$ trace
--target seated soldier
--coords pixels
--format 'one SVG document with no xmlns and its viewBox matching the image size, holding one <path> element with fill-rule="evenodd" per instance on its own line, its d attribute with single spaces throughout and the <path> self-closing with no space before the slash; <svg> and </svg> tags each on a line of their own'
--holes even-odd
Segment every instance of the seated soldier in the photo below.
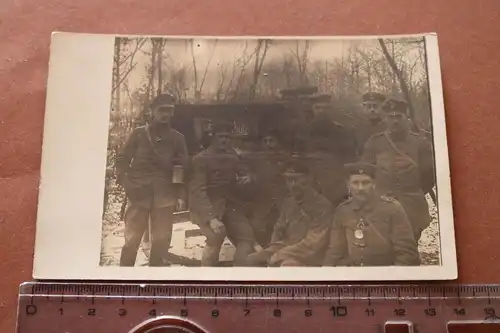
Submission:
<svg viewBox="0 0 500 333">
<path fill-rule="evenodd" d="M 330 232 L 330 240 L 328 249 L 325 256 L 324 266 L 401 266 L 420 265 L 419 256 L 416 242 L 413 236 L 412 228 L 405 211 L 399 202 L 391 198 L 376 195 L 374 178 L 376 166 L 370 164 L 359 162 L 345 165 L 349 173 L 348 180 L 348 185 L 352 198 L 339 205 L 334 215 Z"/>
<path fill-rule="evenodd" d="M 314 190 L 310 173 L 306 165 L 297 161 L 292 161 L 284 173 L 287 188 L 291 194 L 284 201 L 281 208 L 281 213 L 275 226 L 269 247 L 251 254 L 247 258 L 246 266 L 321 266 L 328 239 L 328 232 L 333 208 L 327 199 Z"/>
<path fill-rule="evenodd" d="M 249 195 L 248 201 L 250 202 L 248 215 L 255 233 L 256 239 L 260 246 L 267 247 L 269 244 L 274 227 L 278 219 L 283 201 L 288 192 L 285 185 L 284 172 L 287 165 L 287 160 L 291 157 L 282 149 L 280 132 L 275 129 L 268 129 L 262 136 L 261 143 L 262 147 L 262 151 L 246 155 L 244 161 L 248 165 L 252 175 L 253 183 Z"/>
<path fill-rule="evenodd" d="M 248 176 L 238 156 L 232 146 L 229 138 L 232 127 L 232 123 L 220 122 L 213 125 L 213 135 L 211 145 L 193 158 L 192 164 L 193 168 L 191 180 L 189 184 L 190 204 L 190 212 L 193 223 L 197 224 L 206 237 L 206 244 L 203 251 L 201 266 L 214 266 L 218 264 L 220 251 L 225 238 L 228 237 L 235 247 L 234 265 L 238 266 L 244 264 L 246 258 L 253 250 L 256 243 L 252 228 L 242 211 L 242 204 L 236 195 L 238 186 L 244 185 L 250 181 Z"/>
</svg>

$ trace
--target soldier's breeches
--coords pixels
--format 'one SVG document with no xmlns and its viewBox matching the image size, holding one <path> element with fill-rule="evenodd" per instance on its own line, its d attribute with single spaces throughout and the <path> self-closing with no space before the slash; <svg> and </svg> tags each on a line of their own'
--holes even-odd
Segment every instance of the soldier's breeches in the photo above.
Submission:
<svg viewBox="0 0 500 333">
<path fill-rule="evenodd" d="M 277 221 L 279 217 L 279 211 L 273 206 L 266 215 L 259 215 L 255 214 L 252 218 L 251 225 L 253 227 L 256 240 L 263 247 L 267 247 L 271 239 L 272 234 L 274 226 Z"/>
<path fill-rule="evenodd" d="M 152 233 L 150 259 L 149 266 L 165 266 L 170 264 L 168 261 L 168 254 L 171 242 L 173 226 L 173 214 L 175 210 L 175 206 L 167 206 L 169 207 L 154 208 L 151 212 L 151 219 Z"/>
<path fill-rule="evenodd" d="M 228 209 L 222 217 L 222 222 L 224 223 L 226 234 L 215 234 L 208 224 L 203 224 L 199 226 L 202 232 L 206 237 L 206 243 L 202 257 L 202 266 L 213 266 L 217 265 L 219 258 L 220 251 L 226 235 L 236 249 L 233 261 L 233 265 L 238 266 L 243 266 L 247 257 L 253 250 L 253 244 L 254 240 L 253 231 L 245 216 L 234 209 Z"/>
<path fill-rule="evenodd" d="M 253 246 L 252 242 L 244 241 L 240 241 L 236 244 L 235 245 L 236 249 L 233 261 L 233 266 L 245 266 L 246 264 L 246 260 L 248 256 L 253 250 Z"/>
<path fill-rule="evenodd" d="M 269 260 L 273 254 L 272 252 L 262 251 L 257 253 L 252 253 L 248 255 L 245 262 L 245 266 L 254 267 L 263 267 L 267 266 Z"/>
<path fill-rule="evenodd" d="M 203 224 L 199 226 L 201 231 L 206 238 L 206 243 L 202 255 L 201 266 L 209 267 L 217 265 L 219 259 L 220 251 L 226 235 L 225 233 L 221 234 L 215 234 L 208 224 Z"/>
<path fill-rule="evenodd" d="M 281 262 L 280 266 L 283 267 L 296 267 L 307 266 L 305 265 L 299 261 L 295 259 L 285 259 L 285 260 Z"/>
<path fill-rule="evenodd" d="M 151 217 L 151 232 L 152 236 L 151 243 L 150 266 L 162 266 L 167 264 L 166 259 L 170 245 L 172 230 L 172 226 L 174 207 L 165 207 L 149 209 L 131 202 L 125 214 L 125 243 L 122 249 L 120 260 L 120 266 L 134 266 L 135 264 L 138 249 L 145 231 L 147 231 L 148 221 Z"/>
<path fill-rule="evenodd" d="M 235 209 L 228 209 L 222 218 L 222 221 L 226 227 L 228 239 L 232 242 L 236 249 L 233 261 L 233 266 L 241 266 L 245 265 L 246 258 L 253 250 L 253 244 L 255 240 L 253 228 L 251 226 L 247 218 L 242 213 Z"/>
</svg>

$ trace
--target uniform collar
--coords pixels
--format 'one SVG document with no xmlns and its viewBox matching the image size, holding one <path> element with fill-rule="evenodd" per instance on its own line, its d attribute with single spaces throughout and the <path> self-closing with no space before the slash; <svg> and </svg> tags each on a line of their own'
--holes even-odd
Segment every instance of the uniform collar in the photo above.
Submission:
<svg viewBox="0 0 500 333">
<path fill-rule="evenodd" d="M 236 153 L 236 151 L 232 148 L 225 148 L 217 149 L 212 145 L 210 145 L 207 150 L 208 152 L 215 153 Z"/>
<path fill-rule="evenodd" d="M 171 129 L 171 128 L 170 124 L 163 124 L 155 123 L 151 123 L 147 125 L 148 132 L 149 131 L 154 135 L 159 137 L 163 137 L 169 133 L 170 133 Z"/>
<path fill-rule="evenodd" d="M 410 134 L 409 132 L 394 132 L 386 131 L 387 138 L 391 140 L 392 141 L 400 142 L 401 141 L 405 141 Z"/>
</svg>

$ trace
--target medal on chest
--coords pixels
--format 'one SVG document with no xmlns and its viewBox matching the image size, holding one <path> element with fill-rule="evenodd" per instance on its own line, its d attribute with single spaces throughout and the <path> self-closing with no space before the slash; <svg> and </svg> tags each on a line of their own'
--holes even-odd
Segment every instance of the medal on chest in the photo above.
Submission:
<svg viewBox="0 0 500 333">
<path fill-rule="evenodd" d="M 356 229 L 354 232 L 354 237 L 359 240 L 363 239 L 364 238 L 364 234 L 362 229 Z"/>
<path fill-rule="evenodd" d="M 364 230 L 366 225 L 365 224 L 363 218 L 360 218 L 357 225 L 355 230 L 354 231 L 354 244 L 359 247 L 365 247 L 365 239 Z"/>
</svg>

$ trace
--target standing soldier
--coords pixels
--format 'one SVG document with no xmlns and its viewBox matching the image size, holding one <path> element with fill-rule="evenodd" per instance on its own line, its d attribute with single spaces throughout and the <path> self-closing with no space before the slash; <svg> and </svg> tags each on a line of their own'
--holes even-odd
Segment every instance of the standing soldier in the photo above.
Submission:
<svg viewBox="0 0 500 333">
<path fill-rule="evenodd" d="M 238 187 L 245 186 L 250 180 L 236 152 L 231 146 L 229 136 L 234 125 L 230 123 L 216 123 L 212 129 L 212 141 L 210 146 L 195 156 L 192 161 L 193 173 L 189 186 L 190 204 L 190 210 L 193 223 L 197 224 L 206 238 L 206 244 L 203 251 L 201 266 L 214 266 L 218 263 L 220 251 L 226 235 L 236 248 L 236 252 L 233 261 L 235 266 L 242 265 L 247 255 L 253 251 L 255 241 L 252 228 L 242 211 L 242 206 L 238 196 Z"/>
<path fill-rule="evenodd" d="M 184 204 L 183 187 L 182 180 L 177 179 L 175 170 L 180 167 L 187 170 L 189 160 L 184 136 L 171 128 L 170 124 L 174 109 L 174 98 L 169 95 L 160 95 L 150 104 L 150 111 L 152 119 L 151 124 L 137 128 L 133 131 L 116 160 L 117 176 L 118 183 L 124 187 L 129 202 L 125 217 L 125 243 L 122 249 L 120 261 L 120 266 L 134 266 L 139 245 L 150 220 L 152 232 L 152 242 L 149 266 L 162 266 L 169 265 L 167 260 L 172 232 L 173 214 L 176 208 L 181 209 Z"/>
<path fill-rule="evenodd" d="M 384 106 L 386 130 L 373 136 L 366 144 L 362 159 L 377 166 L 377 187 L 380 194 L 392 197 L 400 202 L 404 208 L 410 220 L 417 243 L 420 238 L 422 231 L 427 228 L 431 221 L 428 204 L 425 195 L 434 185 L 434 170 L 432 146 L 425 139 L 418 135 L 410 132 L 410 121 L 408 117 L 408 106 L 405 101 L 390 99 Z"/>
<path fill-rule="evenodd" d="M 249 154 L 246 158 L 252 175 L 253 181 L 251 192 L 251 201 L 249 214 L 251 223 L 255 233 L 257 241 L 261 246 L 267 246 L 271 238 L 274 226 L 279 216 L 279 212 L 284 199 L 287 193 L 284 176 L 285 169 L 289 155 L 283 150 L 281 135 L 277 129 L 272 128 L 265 131 L 262 137 L 262 151 L 255 154 Z"/>
<path fill-rule="evenodd" d="M 333 207 L 335 207 L 347 198 L 347 189 L 345 186 L 345 178 L 343 164 L 355 161 L 356 155 L 356 143 L 355 134 L 343 125 L 332 121 L 331 116 L 327 111 L 320 108 L 316 108 L 314 117 L 310 124 L 307 145 L 307 154 L 309 166 L 314 176 L 314 185 L 318 192 L 330 201 Z"/>
<path fill-rule="evenodd" d="M 382 109 L 387 97 L 381 93 L 375 92 L 367 92 L 362 96 L 363 104 L 362 112 L 359 116 L 355 126 L 356 130 L 357 154 L 361 155 L 367 141 L 374 135 L 384 131 L 385 129 L 385 125 L 383 121 L 383 114 Z"/>
<path fill-rule="evenodd" d="M 285 172 L 286 184 L 290 194 L 285 200 L 281 208 L 281 214 L 275 226 L 269 246 L 262 250 L 249 255 L 247 259 L 247 266 L 321 266 L 328 241 L 328 233 L 332 211 L 332 206 L 329 201 L 315 190 L 312 185 L 311 175 L 306 165 L 297 161 L 290 163 Z"/>
<path fill-rule="evenodd" d="M 375 165 L 357 162 L 345 165 L 349 175 L 347 183 L 352 197 L 340 205 L 335 212 L 330 231 L 330 239 L 328 248 L 323 266 L 409 266 L 419 265 L 419 256 L 417 246 L 409 220 L 403 208 L 396 200 L 376 194 L 374 178 L 375 174 Z"/>
</svg>

